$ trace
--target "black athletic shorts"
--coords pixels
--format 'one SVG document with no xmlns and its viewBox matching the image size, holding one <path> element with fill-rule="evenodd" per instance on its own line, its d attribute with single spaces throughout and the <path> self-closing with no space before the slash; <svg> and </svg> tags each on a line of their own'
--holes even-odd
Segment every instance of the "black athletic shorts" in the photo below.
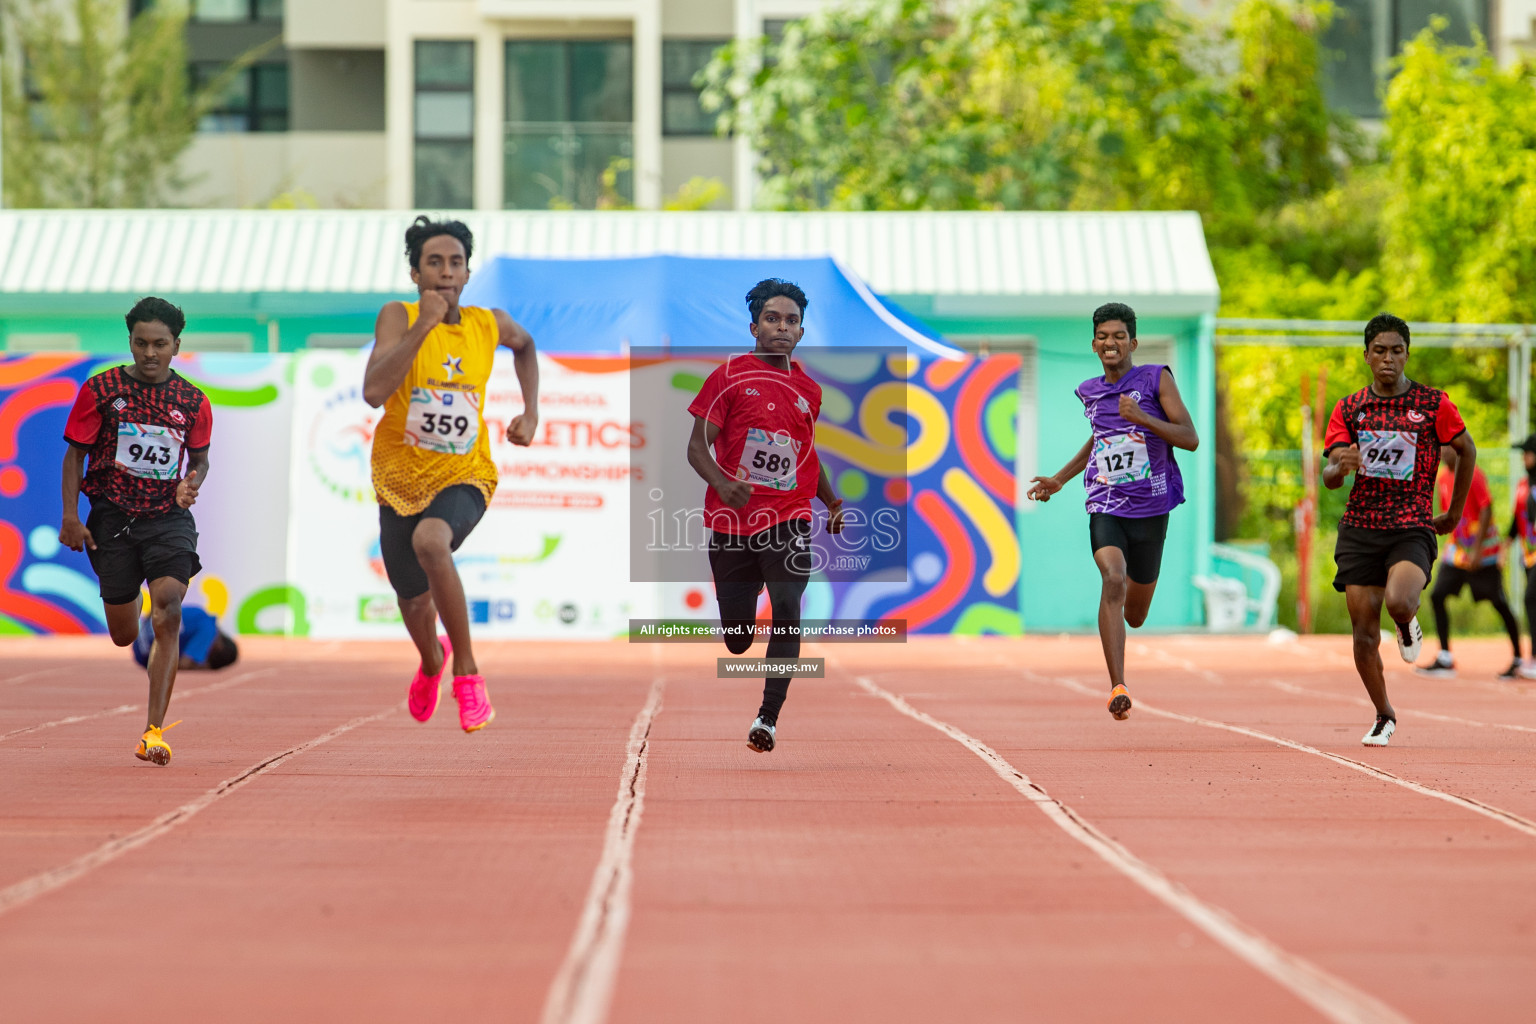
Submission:
<svg viewBox="0 0 1536 1024">
<path fill-rule="evenodd" d="M 711 531 L 709 559 L 715 583 L 796 583 L 808 580 L 811 569 L 812 556 L 809 541 L 811 525 L 808 519 L 792 519 L 751 535 L 741 535 Z"/>
<path fill-rule="evenodd" d="M 1434 592 L 1437 596 L 1448 597 L 1459 595 L 1465 585 L 1470 585 L 1473 601 L 1491 601 L 1504 595 L 1503 573 L 1498 565 L 1489 565 L 1469 570 L 1441 561 L 1437 570 Z"/>
<path fill-rule="evenodd" d="M 1090 513 L 1090 539 L 1093 552 L 1106 547 L 1117 547 L 1124 553 L 1127 569 L 1127 575 L 1132 582 L 1145 585 L 1155 583 L 1158 579 L 1169 519 L 1169 514 L 1142 518 L 1129 518 L 1106 513 Z"/>
<path fill-rule="evenodd" d="M 438 493 L 421 513 L 405 517 L 384 503 L 379 505 L 381 554 L 389 581 L 399 598 L 406 601 L 427 592 L 430 583 L 415 553 L 412 540 L 415 528 L 422 519 L 433 518 L 445 521 L 452 531 L 451 550 L 456 551 L 480 521 L 486 509 L 485 499 L 480 490 L 471 484 L 452 485 Z"/>
<path fill-rule="evenodd" d="M 186 585 L 200 570 L 201 564 L 196 549 L 198 535 L 191 511 L 177 506 L 171 511 L 157 515 L 132 517 L 116 504 L 104 499 L 93 501 L 85 524 L 96 545 L 96 550 L 87 549 L 90 562 L 100 582 L 100 595 L 105 604 L 123 604 L 139 601 L 141 584 L 165 577 L 171 577 Z"/>
<path fill-rule="evenodd" d="M 1374 529 L 1340 525 L 1338 532 L 1335 555 L 1337 570 L 1333 586 L 1342 593 L 1348 585 L 1386 587 L 1389 569 L 1399 562 L 1408 561 L 1420 567 L 1424 574 L 1427 587 L 1437 554 L 1437 544 L 1434 532 L 1425 526 L 1400 529 Z"/>
</svg>

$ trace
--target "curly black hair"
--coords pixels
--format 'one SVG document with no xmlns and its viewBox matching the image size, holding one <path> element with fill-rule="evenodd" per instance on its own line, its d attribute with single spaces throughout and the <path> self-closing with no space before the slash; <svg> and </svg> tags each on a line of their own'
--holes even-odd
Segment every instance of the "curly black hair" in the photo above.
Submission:
<svg viewBox="0 0 1536 1024">
<path fill-rule="evenodd" d="M 1093 325 L 1095 329 L 1104 323 L 1115 320 L 1122 321 L 1126 326 L 1129 337 L 1133 339 L 1137 337 L 1136 315 L 1133 309 L 1125 303 L 1117 302 L 1111 302 L 1102 305 L 1095 310 L 1092 317 Z"/>
<path fill-rule="evenodd" d="M 1370 319 L 1364 329 L 1364 344 L 1367 349 L 1375 338 L 1382 333 L 1397 333 L 1402 337 L 1406 348 L 1411 346 L 1410 327 L 1404 320 L 1390 313 L 1379 313 Z"/>
<path fill-rule="evenodd" d="M 136 323 L 161 322 L 170 330 L 173 336 L 178 339 L 184 329 L 186 321 L 183 310 L 165 299 L 149 296 L 140 299 L 126 315 L 125 319 L 130 335 Z"/>
<path fill-rule="evenodd" d="M 804 292 L 797 285 L 781 279 L 771 278 L 756 283 L 746 296 L 746 301 L 753 323 L 757 323 L 768 300 L 774 297 L 783 296 L 797 303 L 803 320 L 808 303 Z"/>
<path fill-rule="evenodd" d="M 466 266 L 473 250 L 473 236 L 467 225 L 458 220 L 442 221 L 435 221 L 424 215 L 419 215 L 405 233 L 405 247 L 409 265 L 413 269 L 419 269 L 423 247 L 429 239 L 442 235 L 448 235 L 458 240 L 464 248 Z"/>
</svg>

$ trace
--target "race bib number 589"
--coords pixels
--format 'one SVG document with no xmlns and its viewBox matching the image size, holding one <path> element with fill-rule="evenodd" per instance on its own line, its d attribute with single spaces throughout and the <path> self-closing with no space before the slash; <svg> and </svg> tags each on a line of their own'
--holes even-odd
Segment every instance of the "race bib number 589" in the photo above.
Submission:
<svg viewBox="0 0 1536 1024">
<path fill-rule="evenodd" d="M 465 454 L 472 451 L 478 438 L 480 419 L 477 393 L 443 389 L 413 387 L 404 431 L 406 444 L 445 454 Z"/>
</svg>

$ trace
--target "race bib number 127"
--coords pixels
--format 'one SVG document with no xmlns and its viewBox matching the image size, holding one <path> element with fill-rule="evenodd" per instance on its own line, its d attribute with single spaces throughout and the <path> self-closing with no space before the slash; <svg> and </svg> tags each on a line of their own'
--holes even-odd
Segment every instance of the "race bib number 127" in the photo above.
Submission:
<svg viewBox="0 0 1536 1024">
<path fill-rule="evenodd" d="M 179 478 L 184 433 L 172 427 L 126 423 L 119 423 L 115 460 L 129 475 L 162 481 Z"/>
<path fill-rule="evenodd" d="M 1094 439 L 1093 458 L 1097 470 L 1096 481 L 1102 485 L 1116 486 L 1151 477 L 1151 470 L 1145 436 L 1135 431 L 1130 433 Z"/>
<path fill-rule="evenodd" d="M 465 454 L 472 451 L 478 438 L 480 422 L 477 392 L 413 387 L 404 432 L 406 444 L 445 454 Z"/>
<path fill-rule="evenodd" d="M 1366 476 L 1388 479 L 1409 481 L 1413 479 L 1417 454 L 1417 433 L 1410 431 L 1374 431 L 1360 430 L 1358 438 L 1361 457 L 1360 472 Z"/>
</svg>

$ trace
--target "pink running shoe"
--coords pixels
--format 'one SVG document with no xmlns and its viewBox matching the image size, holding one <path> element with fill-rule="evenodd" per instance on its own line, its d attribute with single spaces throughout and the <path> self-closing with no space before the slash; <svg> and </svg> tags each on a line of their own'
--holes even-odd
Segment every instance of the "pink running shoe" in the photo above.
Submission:
<svg viewBox="0 0 1536 1024">
<path fill-rule="evenodd" d="M 491 722 L 496 714 L 488 699 L 484 679 L 481 675 L 455 676 L 453 682 L 454 695 L 459 704 L 460 726 L 467 732 L 472 732 L 480 729 Z"/>
<path fill-rule="evenodd" d="M 451 662 L 452 656 L 451 641 L 445 635 L 438 637 L 444 657 L 439 672 L 433 677 L 426 676 L 420 664 L 410 685 L 408 697 L 408 709 L 413 718 L 421 722 L 427 722 L 435 712 L 439 699 L 441 681 Z"/>
</svg>

